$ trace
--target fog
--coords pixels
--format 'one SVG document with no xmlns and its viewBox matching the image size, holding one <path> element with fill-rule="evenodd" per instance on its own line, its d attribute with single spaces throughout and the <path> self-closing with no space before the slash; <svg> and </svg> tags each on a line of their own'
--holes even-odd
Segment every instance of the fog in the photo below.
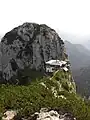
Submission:
<svg viewBox="0 0 90 120">
<path fill-rule="evenodd" d="M 89 40 L 90 40 L 90 0 L 11 0 L 5 1 L 7 0 L 4 0 L 0 1 L 0 36 L 2 36 L 9 31 L 25 22 L 32 22 L 40 24 L 46 24 L 57 31 L 60 35 L 60 36 L 63 40 L 67 40 L 72 42 L 75 43 L 83 43 L 83 44 Z"/>
<path fill-rule="evenodd" d="M 84 44 L 88 42 L 90 42 L 90 35 L 80 35 L 76 34 L 68 33 L 62 31 L 58 31 L 59 36 L 65 41 L 69 41 L 75 44 Z"/>
</svg>

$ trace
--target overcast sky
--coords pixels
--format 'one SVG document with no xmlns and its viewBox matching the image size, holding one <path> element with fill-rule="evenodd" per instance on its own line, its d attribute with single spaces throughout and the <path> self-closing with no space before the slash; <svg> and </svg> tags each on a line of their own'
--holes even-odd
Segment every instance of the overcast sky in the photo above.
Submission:
<svg viewBox="0 0 90 120">
<path fill-rule="evenodd" d="M 4 34 L 9 31 L 15 27 L 24 23 L 25 22 L 33 22 L 41 24 L 46 24 L 53 28 L 59 32 L 61 31 L 65 33 L 67 33 L 79 36 L 85 36 L 90 35 L 90 0 L 0 0 L 0 33 L 3 34 Z"/>
</svg>

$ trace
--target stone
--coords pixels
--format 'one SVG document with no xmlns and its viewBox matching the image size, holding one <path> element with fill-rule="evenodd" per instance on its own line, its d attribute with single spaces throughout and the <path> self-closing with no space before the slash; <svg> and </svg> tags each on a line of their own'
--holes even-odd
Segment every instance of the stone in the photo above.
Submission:
<svg viewBox="0 0 90 120">
<path fill-rule="evenodd" d="M 2 117 L 2 120 L 12 120 L 17 114 L 17 112 L 12 110 L 11 111 L 7 111 L 4 113 L 5 114 L 3 115 L 7 117 Z"/>
<path fill-rule="evenodd" d="M 65 49 L 63 40 L 62 40 L 56 32 L 56 31 L 46 25 L 42 24 L 41 25 L 34 23 L 24 23 L 24 24 L 17 27 L 13 29 L 9 32 L 5 34 L 1 41 L 1 54 L 0 52 L 1 60 L 1 68 L 3 76 L 3 77 L 6 81 L 10 80 L 13 76 L 17 75 L 17 71 L 20 70 L 24 69 L 27 67 L 28 67 L 32 70 L 33 68 L 34 70 L 44 72 L 45 70 L 45 62 L 50 60 L 53 59 L 57 59 L 62 60 L 66 59 Z"/>
<path fill-rule="evenodd" d="M 49 111 L 48 109 L 42 108 L 40 111 L 40 113 L 33 114 L 38 116 L 37 117 L 35 120 L 76 120 L 76 119 L 72 114 L 68 113 L 60 114 L 56 111 L 55 110 L 51 110 Z M 33 118 L 31 119 L 33 120 Z M 61 113 L 62 113 L 62 112 L 61 111 Z"/>
</svg>

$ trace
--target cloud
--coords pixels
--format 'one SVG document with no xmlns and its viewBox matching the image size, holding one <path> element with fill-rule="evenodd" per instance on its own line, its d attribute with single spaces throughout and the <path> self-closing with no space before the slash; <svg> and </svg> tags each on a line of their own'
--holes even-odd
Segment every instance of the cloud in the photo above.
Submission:
<svg viewBox="0 0 90 120">
<path fill-rule="evenodd" d="M 15 27 L 19 26 L 19 25 L 24 23 L 25 22 L 35 22 L 41 24 L 46 24 L 51 27 L 55 29 L 55 30 L 59 29 L 59 30 L 67 33 L 67 32 L 71 34 L 83 36 L 88 35 L 90 34 L 90 17 L 89 13 L 90 9 L 90 1 L 88 0 L 7 0 L 3 0 L 1 1 L 0 2 L 0 33 L 2 33 L 4 34 L 9 31 Z"/>
</svg>

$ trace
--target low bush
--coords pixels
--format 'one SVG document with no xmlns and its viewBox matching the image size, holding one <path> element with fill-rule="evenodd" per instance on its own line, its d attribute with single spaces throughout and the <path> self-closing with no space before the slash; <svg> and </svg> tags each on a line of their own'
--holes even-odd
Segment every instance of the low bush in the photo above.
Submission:
<svg viewBox="0 0 90 120">
<path fill-rule="evenodd" d="M 54 79 L 53 77 L 51 81 L 49 78 L 45 78 L 45 77 L 42 79 L 34 81 L 30 84 L 26 86 L 22 85 L 0 85 L 0 113 L 4 113 L 5 111 L 10 109 L 14 110 L 18 110 L 19 114 L 19 116 L 27 117 L 45 107 L 48 108 L 54 109 L 58 109 L 64 112 L 69 112 L 73 114 L 77 119 L 78 120 L 90 120 L 90 108 L 89 104 L 86 104 L 81 97 L 80 97 L 74 93 L 70 93 L 68 90 L 67 84 L 64 85 L 64 87 L 63 91 L 59 91 L 58 88 L 57 81 L 54 75 Z M 59 97 L 55 97 L 52 92 L 51 87 L 57 88 L 56 89 L 59 96 L 62 95 L 66 98 L 66 99 Z M 39 83 L 43 83 L 47 86 L 46 87 L 41 84 Z M 61 76 L 60 79 L 62 79 Z"/>
</svg>

